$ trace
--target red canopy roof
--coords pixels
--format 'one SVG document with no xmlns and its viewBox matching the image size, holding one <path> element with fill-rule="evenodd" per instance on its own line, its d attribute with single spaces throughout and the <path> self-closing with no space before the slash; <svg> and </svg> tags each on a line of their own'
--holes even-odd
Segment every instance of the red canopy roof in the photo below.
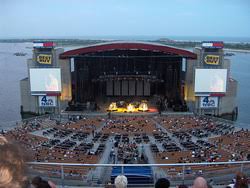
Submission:
<svg viewBox="0 0 250 188">
<path fill-rule="evenodd" d="M 198 58 L 196 54 L 186 50 L 172 47 L 160 44 L 145 43 L 127 42 L 115 42 L 117 43 L 112 43 L 98 44 L 77 49 L 68 51 L 65 52 L 60 55 L 60 58 L 64 59 L 78 56 L 79 55 L 84 55 L 89 53 L 100 52 L 116 50 L 139 50 L 156 52 L 160 52 L 168 54 L 171 54 L 183 57 L 195 59 Z"/>
</svg>

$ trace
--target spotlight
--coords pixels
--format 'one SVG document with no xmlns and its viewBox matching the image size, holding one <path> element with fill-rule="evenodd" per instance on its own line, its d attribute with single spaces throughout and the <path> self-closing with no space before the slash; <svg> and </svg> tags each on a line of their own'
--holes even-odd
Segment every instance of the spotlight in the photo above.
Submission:
<svg viewBox="0 0 250 188">
<path fill-rule="evenodd" d="M 139 111 L 146 112 L 144 111 L 148 111 L 148 107 L 147 103 L 143 102 L 139 105 Z"/>
<path fill-rule="evenodd" d="M 135 110 L 134 104 L 133 106 L 131 103 L 127 106 L 127 112 L 134 112 Z"/>
<path fill-rule="evenodd" d="M 117 106 L 115 102 L 112 102 L 109 106 L 108 111 L 117 111 Z"/>
</svg>

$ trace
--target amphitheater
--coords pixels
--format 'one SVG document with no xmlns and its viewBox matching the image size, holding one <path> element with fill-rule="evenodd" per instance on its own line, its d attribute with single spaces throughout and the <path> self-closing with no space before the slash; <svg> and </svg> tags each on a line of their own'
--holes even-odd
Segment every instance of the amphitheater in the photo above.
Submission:
<svg viewBox="0 0 250 188">
<path fill-rule="evenodd" d="M 237 128 L 233 122 L 211 117 L 188 114 L 165 114 L 143 113 L 131 114 L 113 113 L 109 114 L 105 113 L 74 114 L 63 114 L 59 116 L 45 116 L 23 121 L 17 124 L 17 128 L 2 133 L 8 139 L 21 145 L 27 152 L 30 156 L 30 162 L 28 162 L 30 177 L 38 175 L 47 179 L 51 179 L 59 185 L 67 186 L 98 187 L 112 187 L 114 179 L 117 175 L 123 174 L 127 176 L 130 187 L 152 187 L 158 178 L 165 177 L 169 179 L 172 186 L 183 184 L 191 185 L 195 177 L 202 176 L 212 185 L 218 187 L 230 184 L 236 172 L 243 171 L 246 175 L 250 175 L 250 166 L 249 162 L 250 152 L 250 131 Z"/>
</svg>

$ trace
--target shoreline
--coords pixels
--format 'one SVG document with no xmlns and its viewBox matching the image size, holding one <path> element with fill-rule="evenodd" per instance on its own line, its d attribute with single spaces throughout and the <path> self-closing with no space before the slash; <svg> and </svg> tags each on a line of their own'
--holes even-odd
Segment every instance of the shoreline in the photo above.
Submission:
<svg viewBox="0 0 250 188">
<path fill-rule="evenodd" d="M 231 52 L 235 52 L 246 53 L 250 53 L 250 50 L 240 49 L 234 49 L 228 48 L 224 48 L 224 51 Z"/>
</svg>

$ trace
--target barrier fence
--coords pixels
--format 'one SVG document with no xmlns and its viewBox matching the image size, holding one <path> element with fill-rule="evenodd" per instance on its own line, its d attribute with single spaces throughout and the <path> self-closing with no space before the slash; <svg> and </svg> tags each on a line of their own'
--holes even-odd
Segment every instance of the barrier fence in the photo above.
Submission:
<svg viewBox="0 0 250 188">
<path fill-rule="evenodd" d="M 164 164 L 92 164 L 70 163 L 60 163 L 38 162 L 27 162 L 28 166 L 33 166 L 35 167 L 37 165 L 42 166 L 44 165 L 54 167 L 60 167 L 60 177 L 57 182 L 59 184 L 63 187 L 66 185 L 71 185 L 71 183 L 70 182 L 64 183 L 68 180 L 65 181 L 65 168 L 70 167 L 74 168 L 75 167 L 84 167 L 97 168 L 101 167 L 103 168 L 120 167 L 121 169 L 121 174 L 124 174 L 124 168 L 131 167 L 149 167 L 153 168 L 172 167 L 181 167 L 182 171 L 181 176 L 178 177 L 176 182 L 174 184 L 170 178 L 171 184 L 172 185 L 185 184 L 190 185 L 190 183 L 194 180 L 195 176 L 190 179 L 190 177 L 186 172 L 186 170 L 190 167 L 198 166 L 202 167 L 213 166 L 218 166 L 223 165 L 227 167 L 229 168 L 227 169 L 232 169 L 229 174 L 225 176 L 227 180 L 231 178 L 231 181 L 234 176 L 235 176 L 236 172 L 242 172 L 248 175 L 249 177 L 250 173 L 250 161 L 237 161 L 235 162 L 215 162 L 193 163 L 186 163 Z M 101 182 L 88 182 L 87 186 L 89 187 L 94 186 L 103 186 L 105 185 Z M 143 186 L 147 187 L 151 187 L 154 185 L 152 184 L 147 184 L 149 185 L 144 185 Z M 215 177 L 220 175 L 220 174 L 219 170 L 216 174 L 215 170 Z M 157 179 L 153 173 L 153 178 L 155 182 Z M 135 185 L 132 187 L 141 187 L 142 185 Z M 206 173 L 202 175 L 206 178 Z M 166 177 L 168 178 L 168 174 Z M 80 184 L 83 185 L 85 184 Z"/>
</svg>

